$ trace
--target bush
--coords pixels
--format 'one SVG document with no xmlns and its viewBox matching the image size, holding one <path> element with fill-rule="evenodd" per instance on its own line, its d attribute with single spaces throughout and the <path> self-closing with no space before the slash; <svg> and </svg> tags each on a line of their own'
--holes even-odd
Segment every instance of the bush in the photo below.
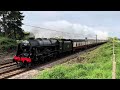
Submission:
<svg viewBox="0 0 120 90">
<path fill-rule="evenodd" d="M 7 52 L 11 51 L 16 50 L 17 46 L 17 42 L 15 40 L 4 37 L 0 37 L 0 51 L 9 51 Z"/>
</svg>

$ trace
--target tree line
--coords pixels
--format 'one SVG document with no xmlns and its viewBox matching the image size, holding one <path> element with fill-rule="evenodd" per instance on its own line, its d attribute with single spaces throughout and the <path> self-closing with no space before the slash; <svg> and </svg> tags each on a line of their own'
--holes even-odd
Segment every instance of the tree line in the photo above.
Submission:
<svg viewBox="0 0 120 90">
<path fill-rule="evenodd" d="M 19 11 L 0 11 L 0 36 L 2 36 L 14 39 L 16 40 L 16 39 L 20 40 L 24 38 L 24 30 L 21 28 L 23 24 L 22 21 L 24 18 L 23 13 Z"/>
</svg>

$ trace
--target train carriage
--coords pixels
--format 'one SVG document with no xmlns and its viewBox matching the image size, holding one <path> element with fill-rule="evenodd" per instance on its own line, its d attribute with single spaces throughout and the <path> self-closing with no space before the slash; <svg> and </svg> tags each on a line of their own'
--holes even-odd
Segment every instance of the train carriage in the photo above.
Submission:
<svg viewBox="0 0 120 90">
<path fill-rule="evenodd" d="M 72 40 L 73 42 L 73 52 L 74 52 L 81 49 L 85 49 L 86 47 L 86 41 L 83 39 L 76 39 L 78 40 L 74 39 Z"/>
</svg>

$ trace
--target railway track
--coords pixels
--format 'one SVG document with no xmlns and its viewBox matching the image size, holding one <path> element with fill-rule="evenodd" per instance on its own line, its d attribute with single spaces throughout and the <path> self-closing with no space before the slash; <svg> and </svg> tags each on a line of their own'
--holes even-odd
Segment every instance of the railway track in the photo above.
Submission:
<svg viewBox="0 0 120 90">
<path fill-rule="evenodd" d="M 3 65 L 8 64 L 13 62 L 11 58 L 6 59 L 8 60 L 2 60 L 2 62 L 0 62 L 0 66 Z M 1 61 L 1 60 L 0 59 L 0 61 Z"/>
<path fill-rule="evenodd" d="M 18 75 L 24 72 L 26 72 L 33 69 L 38 68 L 40 69 L 38 70 L 43 70 L 43 69 L 52 67 L 54 65 L 64 63 L 70 60 L 71 59 L 77 58 L 78 56 L 79 55 L 86 52 L 91 51 L 97 48 L 98 47 L 100 46 L 98 46 L 85 50 L 79 52 L 69 55 L 59 58 L 56 59 L 58 60 L 52 60 L 46 63 L 42 64 L 39 63 L 34 65 L 34 66 L 31 67 L 33 68 L 22 68 L 16 67 L 18 66 L 14 63 L 8 63 L 0 66 L 0 79 L 7 79 L 13 76 Z"/>
<path fill-rule="evenodd" d="M 7 78 L 10 79 L 29 79 L 33 77 L 33 76 L 37 74 L 33 71 L 36 70 L 37 70 L 37 73 L 40 71 L 44 70 L 45 68 L 49 68 L 54 66 L 55 65 L 64 63 L 70 60 L 71 59 L 73 59 L 79 57 L 79 55 L 89 51 L 91 51 L 97 48 L 99 46 L 95 47 L 94 47 L 90 49 L 79 52 L 68 56 L 65 56 L 56 60 L 52 60 L 46 63 L 42 64 L 35 65 L 34 67 L 28 70 L 26 70 L 27 72 L 19 74 L 20 75 L 16 75 L 12 77 Z M 33 74 L 34 73 L 36 74 Z M 32 75 L 31 76 L 31 74 L 32 74 Z M 23 77 L 24 76 L 26 77 Z"/>
<path fill-rule="evenodd" d="M 0 79 L 6 79 L 15 75 L 17 75 L 26 71 L 28 70 L 25 68 L 20 69 L 22 68 L 17 68 L 15 69 L 14 69 L 10 71 L 0 74 Z"/>
<path fill-rule="evenodd" d="M 10 63 L 7 63 L 0 65 L 0 69 L 7 67 L 9 67 L 17 64 L 13 62 L 8 62 Z"/>
<path fill-rule="evenodd" d="M 12 63 L 14 62 L 6 64 L 0 66 L 0 79 L 2 79 L 3 75 L 7 73 L 9 73 L 18 69 L 20 68 L 18 67 L 17 67 L 16 63 Z"/>
</svg>

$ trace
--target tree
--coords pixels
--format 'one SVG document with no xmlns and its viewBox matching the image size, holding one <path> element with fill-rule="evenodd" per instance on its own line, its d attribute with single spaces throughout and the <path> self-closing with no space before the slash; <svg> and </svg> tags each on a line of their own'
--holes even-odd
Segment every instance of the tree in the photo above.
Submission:
<svg viewBox="0 0 120 90">
<path fill-rule="evenodd" d="M 4 35 L 6 36 L 7 34 L 7 18 L 9 11 L 0 11 L 0 18 L 1 16 L 0 20 L 0 24 L 3 28 Z"/>
<path fill-rule="evenodd" d="M 2 32 L 2 26 L 0 21 L 0 35 Z"/>
<path fill-rule="evenodd" d="M 0 21 L 3 28 L 3 32 L 6 34 L 4 36 L 16 39 L 20 39 L 24 37 L 24 34 L 22 28 L 21 28 L 23 23 L 22 22 L 22 21 L 24 17 L 20 11 L 0 11 L 0 15 L 1 19 Z"/>
<path fill-rule="evenodd" d="M 113 38 L 115 39 L 113 40 L 118 41 L 118 38 L 116 37 Z"/>
<path fill-rule="evenodd" d="M 18 39 L 22 38 L 24 34 L 22 28 L 21 29 L 22 23 L 22 19 L 23 21 L 24 16 L 22 16 L 22 13 L 18 11 L 11 11 L 11 12 L 8 17 L 8 21 L 9 19 L 8 24 L 9 30 L 11 30 L 14 34 L 13 33 L 15 40 L 17 38 Z"/>
</svg>

